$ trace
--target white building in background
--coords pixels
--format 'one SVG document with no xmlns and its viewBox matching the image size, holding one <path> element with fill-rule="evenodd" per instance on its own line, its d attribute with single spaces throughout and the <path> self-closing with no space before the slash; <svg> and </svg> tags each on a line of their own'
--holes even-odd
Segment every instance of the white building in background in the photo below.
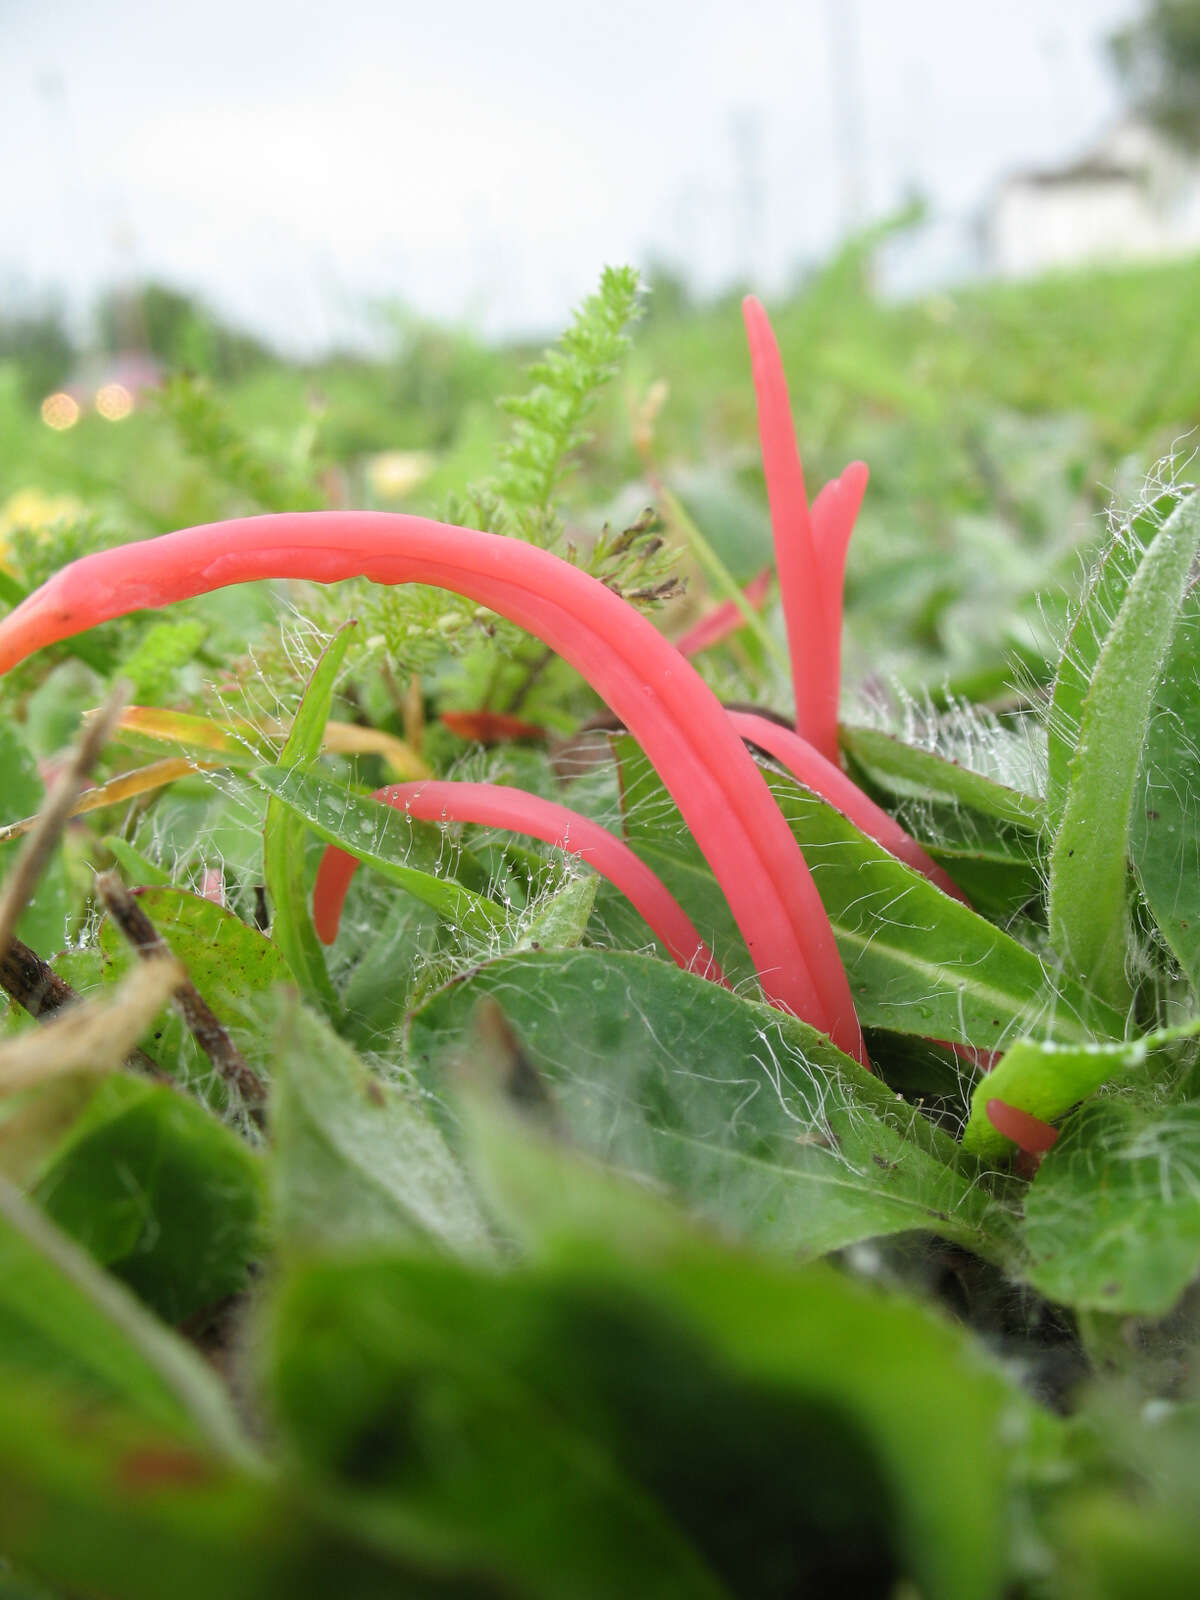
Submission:
<svg viewBox="0 0 1200 1600">
<path fill-rule="evenodd" d="M 999 185 L 984 211 L 983 221 L 984 271 L 1013 278 L 1083 264 L 1169 256 L 1200 249 L 1200 160 L 1177 149 L 1144 123 L 1129 122 L 1119 125 L 1080 160 L 1063 168 L 1013 173 Z"/>
</svg>

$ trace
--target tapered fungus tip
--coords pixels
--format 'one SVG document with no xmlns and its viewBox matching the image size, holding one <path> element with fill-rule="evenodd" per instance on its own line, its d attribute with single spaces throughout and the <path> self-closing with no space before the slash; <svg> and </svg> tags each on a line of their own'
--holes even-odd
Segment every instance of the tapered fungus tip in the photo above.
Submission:
<svg viewBox="0 0 1200 1600">
<path fill-rule="evenodd" d="M 997 1098 L 986 1101 L 986 1114 L 995 1130 L 1028 1154 L 1044 1155 L 1058 1140 L 1058 1130 L 1042 1120 Z"/>
<path fill-rule="evenodd" d="M 0 676 L 8 672 L 45 644 L 56 642 L 68 629 L 58 630 L 55 625 L 55 606 L 46 603 L 46 597 L 40 592 L 19 604 L 0 624 Z"/>
<path fill-rule="evenodd" d="M 769 317 L 762 301 L 756 295 L 748 294 L 742 301 L 743 321 L 751 347 L 752 353 L 763 345 L 774 346 L 775 340 Z"/>
</svg>

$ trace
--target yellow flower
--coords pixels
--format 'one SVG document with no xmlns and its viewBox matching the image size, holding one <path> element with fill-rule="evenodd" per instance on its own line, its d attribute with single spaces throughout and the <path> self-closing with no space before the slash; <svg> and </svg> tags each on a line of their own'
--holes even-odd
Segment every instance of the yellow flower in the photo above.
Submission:
<svg viewBox="0 0 1200 1600">
<path fill-rule="evenodd" d="M 396 450 L 376 454 L 367 463 L 367 477 L 371 490 L 377 499 L 387 501 L 402 500 L 423 482 L 433 471 L 436 461 L 431 453 L 422 451 L 404 451 Z"/>
<path fill-rule="evenodd" d="M 19 529 L 28 529 L 43 533 L 61 522 L 73 520 L 82 515 L 84 508 L 81 502 L 73 496 L 65 494 L 51 495 L 35 487 L 27 487 L 14 492 L 0 508 L 0 569 L 11 570 L 6 559 L 10 536 Z"/>
</svg>

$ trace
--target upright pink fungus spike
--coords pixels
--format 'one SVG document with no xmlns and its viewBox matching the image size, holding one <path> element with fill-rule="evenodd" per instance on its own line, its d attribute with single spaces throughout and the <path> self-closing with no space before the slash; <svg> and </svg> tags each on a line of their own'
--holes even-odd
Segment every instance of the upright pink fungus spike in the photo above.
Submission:
<svg viewBox="0 0 1200 1600">
<path fill-rule="evenodd" d="M 724 983 L 721 970 L 689 918 L 659 878 L 617 836 L 571 809 L 518 789 L 487 783 L 425 780 L 389 786 L 375 792 L 373 797 L 422 821 L 463 822 L 507 829 L 537 838 L 581 859 L 614 884 L 627 897 L 679 966 Z M 328 945 L 336 938 L 345 898 L 359 862 L 349 853 L 330 845 L 325 852 L 318 871 L 313 898 L 314 920 L 319 937 Z"/>
<path fill-rule="evenodd" d="M 826 653 L 822 668 L 831 680 L 835 717 L 840 688 L 845 566 L 849 543 L 869 478 L 867 464 L 857 461 L 849 464 L 839 478 L 824 486 L 813 503 L 811 517 L 817 573 L 827 620 Z"/>
<path fill-rule="evenodd" d="M 516 540 L 399 514 L 338 511 L 263 516 L 198 527 L 87 556 L 59 572 L 0 623 L 0 674 L 37 649 L 112 618 L 242 582 L 289 577 L 327 583 L 361 576 L 387 585 L 414 582 L 450 589 L 505 615 L 535 634 L 581 672 L 638 740 L 657 769 L 718 880 L 753 959 L 767 998 L 829 1034 L 842 1049 L 864 1061 L 865 1051 L 847 980 L 827 918 L 798 847 L 753 761 L 719 703 L 686 660 L 649 622 L 604 585 L 550 553 Z"/>
<path fill-rule="evenodd" d="M 1042 1155 L 1055 1144 L 1059 1136 L 1056 1128 L 1027 1112 L 1012 1106 L 999 1099 L 989 1099 L 986 1103 L 986 1114 L 996 1131 L 1013 1142 L 1026 1154 Z"/>
<path fill-rule="evenodd" d="M 740 607 L 732 600 L 726 600 L 713 607 L 675 641 L 676 647 L 683 655 L 689 658 L 716 645 L 746 625 L 746 620 Z M 746 602 L 756 609 L 760 609 L 766 598 L 774 571 L 773 567 L 767 567 L 747 583 L 743 592 Z"/>
<path fill-rule="evenodd" d="M 756 395 L 761 446 L 793 679 L 797 730 L 828 759 L 837 760 L 838 683 L 829 670 L 832 619 L 817 573 L 816 554 L 802 467 L 797 447 L 786 381 L 775 337 L 764 309 L 758 299 L 750 295 L 742 302 Z"/>
<path fill-rule="evenodd" d="M 949 876 L 894 819 L 867 797 L 837 765 L 830 761 L 795 732 L 766 717 L 750 712 L 726 712 L 742 737 L 763 749 L 791 772 L 801 783 L 826 799 L 860 829 L 898 859 L 928 877 L 941 891 L 966 904 L 966 897 Z"/>
</svg>

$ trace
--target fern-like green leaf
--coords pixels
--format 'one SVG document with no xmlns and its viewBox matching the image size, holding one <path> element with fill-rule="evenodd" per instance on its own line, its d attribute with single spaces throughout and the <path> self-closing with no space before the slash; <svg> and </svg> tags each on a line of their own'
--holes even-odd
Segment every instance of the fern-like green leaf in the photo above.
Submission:
<svg viewBox="0 0 1200 1600">
<path fill-rule="evenodd" d="M 601 390 L 616 371 L 629 342 L 627 330 L 638 313 L 639 279 L 634 268 L 605 268 L 598 291 L 583 302 L 561 340 L 529 372 L 531 386 L 527 393 L 501 402 L 515 420 L 512 437 L 502 455 L 492 488 L 502 507 L 520 523 L 551 512 L 556 491 L 572 462 L 573 455 L 587 441 L 586 423 Z"/>
<path fill-rule="evenodd" d="M 177 374 L 170 378 L 161 396 L 160 404 L 188 453 L 205 465 L 214 476 L 267 512 L 319 509 L 324 501 L 309 478 L 282 463 L 271 461 L 238 430 L 226 409 L 203 381 Z"/>
</svg>

